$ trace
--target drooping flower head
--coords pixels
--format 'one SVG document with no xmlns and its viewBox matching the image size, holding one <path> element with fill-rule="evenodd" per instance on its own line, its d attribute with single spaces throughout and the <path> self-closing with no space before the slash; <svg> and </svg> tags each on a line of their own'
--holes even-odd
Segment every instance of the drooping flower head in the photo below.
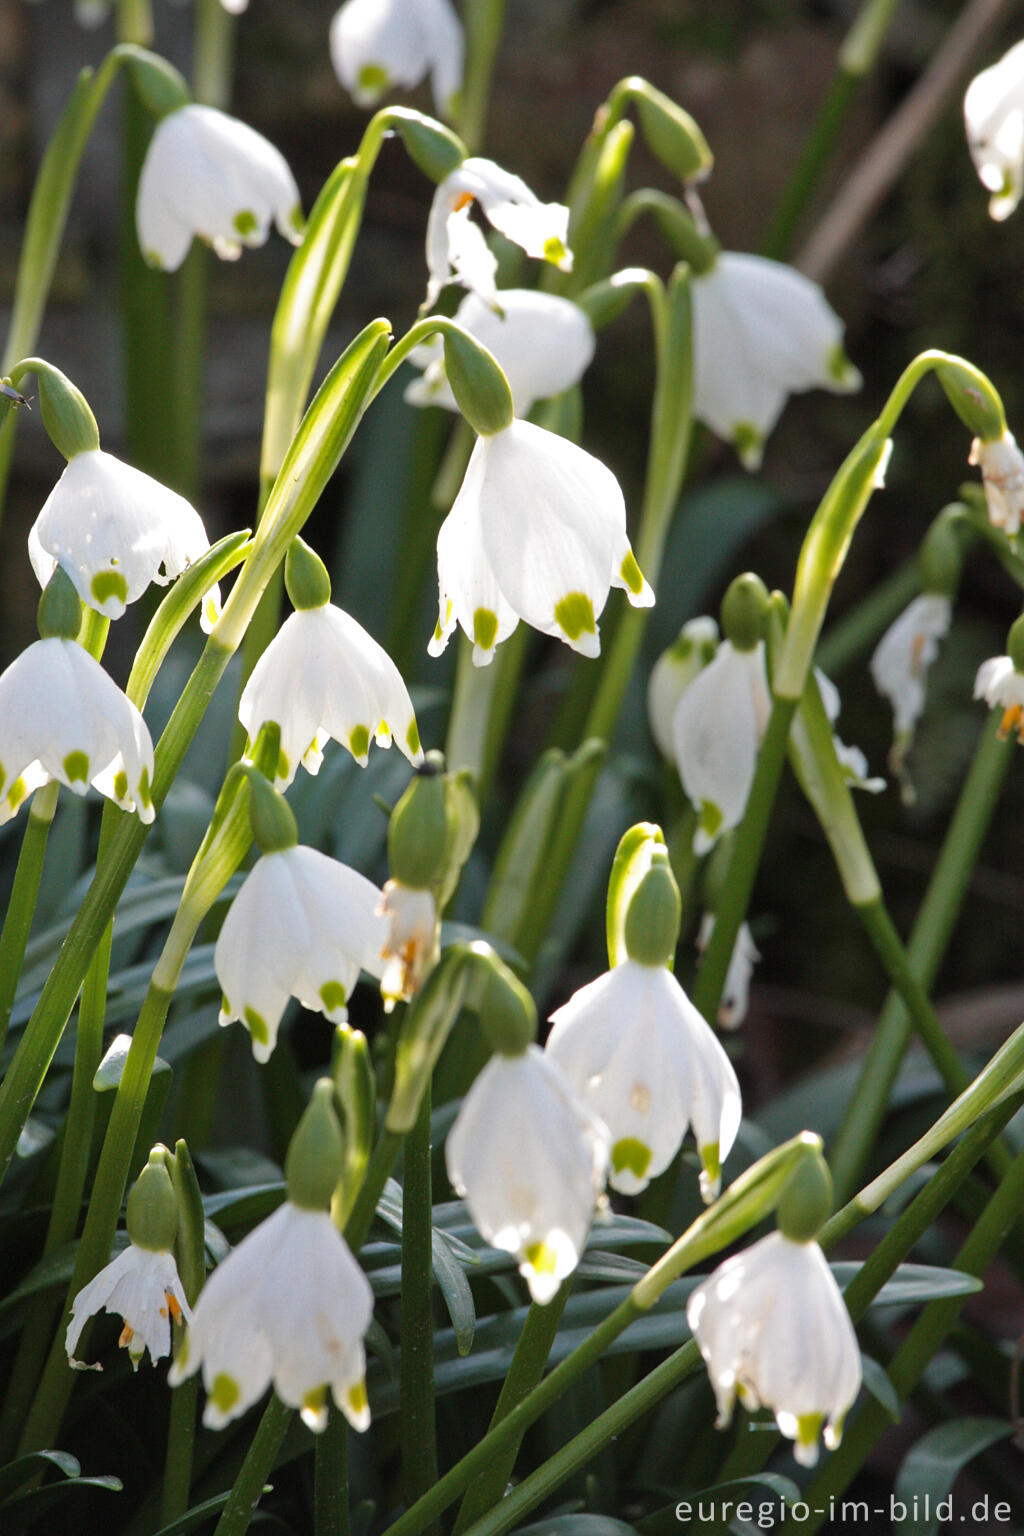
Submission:
<svg viewBox="0 0 1024 1536">
<path fill-rule="evenodd" d="M 586 313 L 569 299 L 533 290 L 503 289 L 497 292 L 492 306 L 475 293 L 466 294 L 455 313 L 455 321 L 492 352 L 510 385 L 516 417 L 526 417 L 534 403 L 562 393 L 579 381 L 593 357 L 595 346 L 594 332 Z M 406 388 L 405 399 L 416 406 L 437 405 L 454 411 L 459 409 L 445 373 L 442 341 L 436 337 L 416 350 L 411 359 L 425 371 Z"/>
<path fill-rule="evenodd" d="M 518 1055 L 495 1054 L 478 1076 L 466 1096 L 446 1143 L 446 1167 L 454 1189 L 465 1200 L 475 1226 L 488 1243 L 515 1255 L 535 1303 L 546 1304 L 579 1261 L 605 1179 L 608 1162 L 608 1132 L 578 1098 L 559 1066 L 534 1044 Z"/>
<path fill-rule="evenodd" d="M 297 185 L 283 156 L 263 136 L 233 117 L 209 106 L 188 104 L 169 113 L 157 124 L 140 175 L 136 212 L 137 232 L 143 256 L 150 265 L 174 272 L 186 257 L 194 235 L 208 242 L 222 259 L 237 259 L 243 248 L 265 244 L 272 220 L 284 237 L 296 245 L 302 239 L 302 217 Z"/>
<path fill-rule="evenodd" d="M 1024 457 L 1012 434 L 1007 429 L 1000 438 L 986 441 L 976 437 L 972 443 L 969 463 L 980 466 L 990 522 L 1012 538 L 1019 532 L 1024 511 Z"/>
<path fill-rule="evenodd" d="M 497 298 L 495 279 L 497 262 L 487 246 L 482 230 L 472 221 L 471 212 L 476 203 L 491 226 L 533 258 L 549 260 L 562 270 L 571 270 L 572 254 L 568 247 L 568 209 L 563 204 L 543 204 L 523 181 L 486 158 L 469 157 L 439 184 L 434 195 L 427 226 L 426 251 L 429 280 L 425 306 L 431 309 L 446 283 L 458 282 L 492 304 Z"/>
<path fill-rule="evenodd" d="M 791 267 L 754 255 L 724 252 L 705 271 L 693 276 L 692 289 L 694 340 L 694 415 L 720 436 L 733 443 L 746 469 L 757 469 L 765 440 L 775 425 L 790 394 L 820 387 L 842 393 L 860 388 L 861 377 L 842 351 L 843 324 L 826 300 L 820 287 Z"/>
<path fill-rule="evenodd" d="M 73 455 L 39 513 L 28 537 L 29 556 L 38 581 L 45 587 L 58 564 L 68 573 L 82 601 L 110 619 L 117 619 L 154 581 L 162 585 L 172 581 L 210 548 L 200 515 L 184 497 L 97 447 Z M 208 633 L 219 613 L 219 591 L 213 586 L 204 600 L 200 622 Z"/>
<path fill-rule="evenodd" d="M 601 649 L 596 625 L 612 585 L 624 589 L 633 606 L 650 606 L 655 600 L 637 565 L 628 541 L 624 500 L 615 476 L 593 456 L 561 437 L 525 421 L 515 420 L 508 428 L 477 439 L 460 492 L 438 535 L 439 619 L 428 649 L 433 656 L 443 650 L 457 624 L 474 641 L 473 663 L 484 666 L 491 660 L 495 646 L 511 634 L 520 618 L 545 633 L 560 638 L 582 654 L 595 657 Z"/>
<path fill-rule="evenodd" d="M 905 765 L 919 719 L 924 711 L 928 670 L 938 656 L 939 642 L 948 632 L 952 617 L 952 602 L 948 596 L 934 592 L 926 592 L 916 597 L 888 628 L 876 647 L 870 662 L 871 675 L 878 691 L 889 700 L 893 710 L 893 743 L 889 757 L 890 767 L 900 782 L 904 800 L 912 799 L 914 792 Z"/>
<path fill-rule="evenodd" d="M 449 118 L 462 85 L 464 42 L 462 26 L 449 0 L 346 0 L 332 20 L 330 31 L 330 54 L 338 79 L 361 107 L 371 107 L 395 88 L 414 88 L 429 72 L 436 110 Z"/>
<path fill-rule="evenodd" d="M 994 65 L 983 71 L 971 81 L 964 98 L 964 116 L 969 149 L 981 182 L 990 193 L 989 214 L 997 221 L 1005 220 L 1017 207 L 1024 189 L 1024 42 L 1018 42 Z"/>
<path fill-rule="evenodd" d="M 1010 654 L 987 659 L 978 670 L 974 687 L 974 699 L 983 698 L 990 708 L 1000 708 L 1003 712 L 999 730 L 1000 738 L 1005 739 L 1012 734 L 1024 745 L 1024 673 L 1018 670 Z"/>
</svg>

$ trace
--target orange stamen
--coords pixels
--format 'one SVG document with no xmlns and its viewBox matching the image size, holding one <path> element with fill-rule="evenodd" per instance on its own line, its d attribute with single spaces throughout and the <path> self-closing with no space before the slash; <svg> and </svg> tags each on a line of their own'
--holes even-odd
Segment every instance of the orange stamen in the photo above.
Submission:
<svg viewBox="0 0 1024 1536">
<path fill-rule="evenodd" d="M 1006 708 L 1003 714 L 998 733 L 1000 739 L 1005 740 L 1012 732 L 1016 732 L 1020 738 L 1024 729 L 1024 707 L 1018 704 Z"/>
<path fill-rule="evenodd" d="M 165 1291 L 165 1295 L 169 1306 L 172 1323 L 179 1324 L 182 1319 L 182 1309 L 176 1297 L 170 1291 Z"/>
<path fill-rule="evenodd" d="M 469 205 L 474 201 L 474 197 L 471 192 L 465 191 L 456 200 L 453 206 L 453 212 L 458 212 Z"/>
<path fill-rule="evenodd" d="M 131 1342 L 134 1335 L 134 1331 L 126 1321 L 119 1339 L 119 1347 L 127 1347 Z"/>
</svg>

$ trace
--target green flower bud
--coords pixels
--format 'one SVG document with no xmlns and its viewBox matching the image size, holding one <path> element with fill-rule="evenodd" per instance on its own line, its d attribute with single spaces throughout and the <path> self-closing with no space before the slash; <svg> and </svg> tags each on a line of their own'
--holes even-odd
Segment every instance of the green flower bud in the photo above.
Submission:
<svg viewBox="0 0 1024 1536">
<path fill-rule="evenodd" d="M 475 432 L 482 436 L 492 435 L 509 427 L 514 419 L 513 399 L 505 374 L 494 357 L 482 344 L 453 322 L 449 321 L 443 327 L 444 355 L 446 376 L 460 410 Z"/>
<path fill-rule="evenodd" d="M 81 452 L 99 449 L 99 434 L 95 418 L 84 396 L 62 372 L 43 360 L 33 358 L 19 364 L 13 373 L 19 377 L 26 371 L 35 371 L 38 380 L 41 411 L 45 429 L 59 452 L 68 460 Z"/>
<path fill-rule="evenodd" d="M 1006 431 L 1006 419 L 1000 396 L 986 376 L 963 359 L 949 357 L 947 361 L 937 365 L 935 371 L 951 405 L 973 436 L 985 442 L 1001 439 Z"/>
<path fill-rule="evenodd" d="M 191 97 L 185 79 L 169 62 L 148 50 L 132 45 L 122 46 L 121 55 L 126 63 L 136 90 L 150 115 L 158 121 L 191 102 Z"/>
<path fill-rule="evenodd" d="M 636 106 L 640 126 L 647 146 L 663 166 L 687 184 L 705 179 L 710 173 L 713 165 L 713 155 L 700 128 L 692 116 L 644 79 L 633 77 L 624 83 Z"/>
<path fill-rule="evenodd" d="M 1009 631 L 1007 641 L 1007 653 L 1013 663 L 1015 671 L 1019 673 L 1024 673 L 1024 613 L 1014 622 Z"/>
<path fill-rule="evenodd" d="M 481 1028 L 492 1051 L 511 1057 L 522 1055 L 537 1036 L 537 1017 L 536 1008 L 530 993 L 509 968 L 496 956 L 491 955 L 488 964 L 488 974 L 480 989 L 478 1006 Z"/>
<path fill-rule="evenodd" d="M 62 567 L 58 565 L 41 595 L 37 609 L 37 627 L 41 638 L 58 638 L 68 640 L 76 640 L 81 626 L 82 605 L 73 583 Z"/>
<path fill-rule="evenodd" d="M 286 1157 L 285 1170 L 288 1200 L 301 1208 L 320 1211 L 328 1208 L 344 1166 L 344 1143 L 340 1124 L 334 1106 L 334 1089 L 330 1079 L 322 1078 L 314 1086 L 312 1097 L 292 1137 Z"/>
<path fill-rule="evenodd" d="M 625 311 L 635 296 L 648 288 L 651 282 L 651 274 L 644 268 L 625 268 L 593 284 L 575 298 L 575 302 L 586 314 L 596 331 L 616 321 Z"/>
<path fill-rule="evenodd" d="M 801 1158 L 787 1180 L 780 1196 L 776 1214 L 778 1230 L 792 1242 L 803 1243 L 812 1241 L 829 1216 L 832 1208 L 833 1186 L 830 1170 L 820 1151 L 814 1151 Z"/>
<path fill-rule="evenodd" d="M 329 603 L 331 596 L 331 581 L 325 565 L 312 548 L 297 535 L 288 548 L 285 561 L 285 584 L 289 599 L 295 609 L 300 611 L 319 608 Z"/>
<path fill-rule="evenodd" d="M 298 841 L 297 826 L 294 814 L 284 798 L 263 775 L 254 769 L 247 775 L 250 789 L 249 816 L 254 840 L 262 853 L 266 854 L 294 847 Z"/>
<path fill-rule="evenodd" d="M 681 916 L 680 894 L 665 852 L 658 848 L 649 868 L 640 881 L 628 904 L 624 928 L 624 944 L 629 959 L 650 967 L 671 966 L 678 938 Z"/>
<path fill-rule="evenodd" d="M 769 601 L 768 591 L 759 577 L 751 572 L 735 578 L 728 588 L 722 603 L 720 615 L 723 633 L 738 651 L 752 651 L 763 636 Z"/>
<path fill-rule="evenodd" d="M 451 129 L 426 115 L 408 108 L 392 107 L 387 112 L 388 125 L 398 133 L 411 160 L 430 180 L 439 183 L 458 168 L 467 155 L 466 147 Z"/>
<path fill-rule="evenodd" d="M 963 564 L 963 552 L 958 527 L 959 518 L 962 510 L 957 503 L 940 513 L 928 530 L 918 552 L 922 591 L 954 599 L 958 590 Z"/>
<path fill-rule="evenodd" d="M 178 1205 L 167 1164 L 168 1153 L 164 1147 L 158 1146 L 151 1151 L 148 1163 L 142 1171 L 128 1198 L 126 1211 L 127 1229 L 130 1240 L 137 1247 L 153 1251 L 170 1251 L 173 1247 L 178 1225 Z"/>
<path fill-rule="evenodd" d="M 416 773 L 390 816 L 387 839 L 389 863 L 393 880 L 411 889 L 427 889 L 440 879 L 445 867 L 448 844 L 448 823 L 447 798 L 442 754 L 433 751 L 428 753 L 423 765 Z"/>
</svg>

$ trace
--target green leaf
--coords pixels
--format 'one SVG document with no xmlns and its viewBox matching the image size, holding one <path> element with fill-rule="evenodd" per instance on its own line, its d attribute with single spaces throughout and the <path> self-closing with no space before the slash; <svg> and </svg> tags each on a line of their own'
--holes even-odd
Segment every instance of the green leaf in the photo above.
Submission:
<svg viewBox="0 0 1024 1536">
<path fill-rule="evenodd" d="M 217 1495 L 191 1508 L 183 1515 L 169 1524 L 160 1528 L 154 1536 L 184 1536 L 187 1532 L 204 1523 L 226 1505 L 231 1496 L 231 1489 L 227 1492 Z M 261 1492 L 261 1496 L 272 1491 L 271 1485 L 265 1485 Z"/>
<path fill-rule="evenodd" d="M 981 1417 L 968 1417 L 947 1422 L 925 1433 L 906 1456 L 898 1472 L 894 1489 L 895 1497 L 907 1506 L 907 1516 L 903 1520 L 893 1519 L 893 1530 L 901 1536 L 936 1536 L 941 1522 L 954 1520 L 952 1512 L 944 1514 L 939 1511 L 940 1502 L 948 1497 L 959 1473 L 971 1460 L 991 1445 L 1012 1435 L 1013 1426 L 1005 1420 Z M 915 1499 L 919 1513 L 915 1515 Z"/>
<path fill-rule="evenodd" d="M 864 1386 L 879 1403 L 894 1422 L 898 1422 L 901 1416 L 901 1405 L 891 1380 L 881 1364 L 869 1356 L 862 1354 L 861 1359 Z"/>
<path fill-rule="evenodd" d="M 37 1476 L 49 1466 L 54 1466 L 67 1478 L 77 1477 L 81 1470 L 79 1461 L 69 1453 L 57 1450 L 45 1450 L 25 1454 L 0 1469 L 0 1501 L 4 1501 L 28 1480 Z M 40 1470 L 39 1462 L 44 1464 Z"/>
<path fill-rule="evenodd" d="M 983 1284 L 978 1278 L 951 1269 L 925 1265 L 906 1263 L 901 1265 L 873 1299 L 872 1307 L 915 1306 L 935 1300 L 971 1295 L 983 1289 Z M 853 1262 L 840 1262 L 830 1265 L 837 1282 L 843 1289 L 862 1266 Z"/>
<path fill-rule="evenodd" d="M 123 1484 L 117 1477 L 110 1475 L 85 1477 L 69 1477 L 63 1482 L 49 1485 L 7 1501 L 3 1506 L 12 1521 L 22 1522 L 30 1519 L 34 1520 L 42 1513 L 63 1501 L 71 1491 L 82 1488 L 95 1488 L 115 1492 L 123 1491 Z"/>
</svg>

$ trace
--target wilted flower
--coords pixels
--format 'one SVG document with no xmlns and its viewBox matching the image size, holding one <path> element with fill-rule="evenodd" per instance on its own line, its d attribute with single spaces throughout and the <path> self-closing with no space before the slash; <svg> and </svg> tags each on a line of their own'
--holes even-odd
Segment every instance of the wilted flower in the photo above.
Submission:
<svg viewBox="0 0 1024 1536">
<path fill-rule="evenodd" d="M 863 790 L 869 793 L 879 793 L 887 787 L 883 777 L 870 777 L 866 756 L 859 747 L 846 745 L 833 730 L 833 746 L 849 787 Z M 841 712 L 841 701 L 838 687 L 817 667 L 815 674 L 826 715 L 831 725 L 835 726 Z"/>
<path fill-rule="evenodd" d="M 207 241 L 222 259 L 237 259 L 244 246 L 259 246 L 266 242 L 271 219 L 284 237 L 296 245 L 302 237 L 302 220 L 298 189 L 284 157 L 264 137 L 240 121 L 212 107 L 189 104 L 167 114 L 156 127 L 140 174 L 136 212 L 138 237 L 144 258 L 152 265 L 168 271 L 177 270 L 187 254 L 194 234 Z"/>
<path fill-rule="evenodd" d="M 747 1014 L 749 1001 L 749 988 L 754 966 L 761 958 L 748 923 L 743 922 L 738 929 L 717 1014 L 717 1023 L 723 1029 L 734 1030 L 742 1024 Z M 702 918 L 697 941 L 698 951 L 702 954 L 710 940 L 714 929 L 714 914 L 706 911 Z"/>
<path fill-rule="evenodd" d="M 347 748 L 362 766 L 367 762 L 371 738 L 380 746 L 389 747 L 393 737 L 408 760 L 416 767 L 423 759 L 413 706 L 398 669 L 380 645 L 348 614 L 331 603 L 296 611 L 286 621 L 254 667 L 239 703 L 239 717 L 253 742 L 264 724 L 274 721 L 281 729 L 281 750 L 275 784 L 282 789 L 293 781 L 300 761 L 311 774 L 319 771 L 326 742 L 332 738 Z"/>
<path fill-rule="evenodd" d="M 520 618 L 545 633 L 556 636 L 586 656 L 597 656 L 600 646 L 596 624 L 612 585 L 624 588 L 633 606 L 649 606 L 655 600 L 637 565 L 627 537 L 624 499 L 615 476 L 595 458 L 560 436 L 516 419 L 508 428 L 477 440 L 460 492 L 438 535 L 439 619 L 428 651 L 439 655 L 457 623 L 474 642 L 473 663 L 484 666 L 491 660 L 495 646 L 511 634 Z"/>
<path fill-rule="evenodd" d="M 501 366 L 512 393 L 515 415 L 524 418 L 536 401 L 559 395 L 580 381 L 596 350 L 593 329 L 585 312 L 569 299 L 533 290 L 503 289 L 496 294 L 496 308 L 471 292 L 464 297 L 453 319 L 486 347 Z M 425 370 L 422 377 L 409 383 L 404 399 L 417 406 L 437 405 L 455 411 L 459 409 L 445 372 L 443 341 L 437 336 L 415 350 L 410 360 Z"/>
<path fill-rule="evenodd" d="M 317 1433 L 327 1425 L 326 1390 L 329 1386 L 338 1407 L 357 1431 L 367 1428 L 370 1419 L 365 1386 L 364 1337 L 372 1317 L 373 1299 L 369 1284 L 327 1211 L 307 1209 L 288 1201 L 251 1232 L 212 1272 L 199 1296 L 184 1344 L 168 1375 L 171 1386 L 178 1385 L 202 1366 L 207 1399 L 202 1421 L 210 1428 L 221 1428 L 256 1402 L 271 1382 L 282 1403 L 300 1410 L 303 1421 Z"/>
<path fill-rule="evenodd" d="M 1016 670 L 1014 662 L 1008 654 L 986 660 L 978 670 L 974 687 L 974 699 L 983 698 L 990 708 L 1002 708 L 1003 714 L 999 729 L 999 736 L 1003 739 L 1014 733 L 1024 745 L 1024 674 Z"/>
<path fill-rule="evenodd" d="M 719 644 L 719 630 L 714 618 L 701 616 L 685 623 L 675 641 L 659 656 L 652 669 L 647 687 L 647 713 L 652 735 L 663 757 L 674 761 L 675 753 L 673 723 L 676 709 L 683 694 L 701 670 L 713 659 Z"/>
<path fill-rule="evenodd" d="M 1024 41 L 1013 47 L 994 65 L 983 71 L 971 81 L 964 98 L 964 115 L 969 149 L 981 182 L 990 193 L 989 212 L 994 220 L 1004 221 L 1017 207 L 1024 189 Z"/>
<path fill-rule="evenodd" d="M 51 637 L 32 643 L 0 677 L 0 823 L 10 819 L 31 791 L 54 779 L 83 795 L 91 785 L 126 811 L 136 811 L 142 822 L 152 822 L 156 813 L 152 801 L 153 745 L 142 715 L 93 657 L 74 641 Z"/>
<path fill-rule="evenodd" d="M 133 1368 L 137 1368 L 147 1348 L 153 1363 L 170 1353 L 171 1323 L 190 1322 L 192 1315 L 179 1278 L 173 1255 L 169 1250 L 155 1250 L 130 1244 L 75 1295 L 65 1340 L 69 1363 L 76 1369 L 89 1368 L 73 1357 L 86 1322 L 101 1310 L 122 1317 L 124 1325 L 119 1341 L 120 1346 L 127 1348 Z"/>
<path fill-rule="evenodd" d="M 381 991 L 386 1012 L 391 1012 L 397 1001 L 410 999 L 419 989 L 428 966 L 437 952 L 437 912 L 434 897 L 430 889 L 410 887 L 393 878 L 385 884 L 377 910 L 387 921 L 387 934 L 378 956 L 386 962 L 381 977 Z"/>
<path fill-rule="evenodd" d="M 938 641 L 948 633 L 952 616 L 952 604 L 949 598 L 938 593 L 923 593 L 914 599 L 885 632 L 872 655 L 870 669 L 876 688 L 890 701 L 893 711 L 894 733 L 897 739 L 911 735 L 924 709 L 927 670 L 938 657 Z"/>
<path fill-rule="evenodd" d="M 330 54 L 338 78 L 360 106 L 371 107 L 391 88 L 414 88 L 429 71 L 435 106 L 443 116 L 450 116 L 462 82 L 464 47 L 463 28 L 449 0 L 346 0 L 334 17 L 330 29 Z"/>
<path fill-rule="evenodd" d="M 765 440 L 776 423 L 789 395 L 818 387 L 844 393 L 860 388 L 861 376 L 846 357 L 842 346 L 843 324 L 827 302 L 820 287 L 789 266 L 754 255 L 721 252 L 708 270 L 692 278 L 694 342 L 694 414 L 717 434 L 733 443 L 746 469 L 758 468 Z"/>
<path fill-rule="evenodd" d="M 720 1183 L 720 1165 L 732 1147 L 741 1119 L 741 1096 L 735 1073 L 720 1043 L 668 968 L 628 959 L 578 991 L 551 1016 L 553 1027 L 545 1049 L 595 1114 L 607 1125 L 612 1139 L 610 1185 L 624 1194 L 636 1194 L 670 1164 L 691 1124 L 702 1164 L 701 1188 L 706 1200 L 715 1197 Z"/>
<path fill-rule="evenodd" d="M 576 1096 L 560 1068 L 534 1044 L 516 1056 L 494 1055 L 470 1087 L 446 1143 L 446 1166 L 454 1189 L 464 1198 L 475 1226 L 487 1242 L 516 1256 L 534 1302 L 547 1303 L 578 1262 L 605 1179 L 608 1162 L 607 1131 Z"/>
<path fill-rule="evenodd" d="M 550 261 L 563 270 L 571 270 L 572 256 L 568 248 L 568 209 L 563 204 L 542 204 L 523 181 L 484 157 L 469 157 L 437 186 L 428 219 L 426 249 L 429 278 L 425 307 L 432 307 L 446 283 L 457 281 L 491 303 L 496 301 L 496 259 L 488 248 L 482 231 L 471 219 L 472 205 L 477 202 L 490 225 L 532 257 Z"/>
<path fill-rule="evenodd" d="M 980 466 L 990 522 L 1013 538 L 1019 531 L 1024 510 L 1024 458 L 1012 434 L 1006 429 L 1001 438 L 987 441 L 977 438 L 972 442 L 969 463 Z"/>
<path fill-rule="evenodd" d="M 311 848 L 295 846 L 264 855 L 249 873 L 226 915 L 214 952 L 214 967 L 223 992 L 220 1024 L 240 1019 L 250 1032 L 255 1059 L 265 1063 L 275 1047 L 280 1020 L 290 995 L 296 996 L 303 1006 L 337 1023 L 347 1019 L 346 1002 L 362 968 L 377 977 L 387 929 L 378 912 L 381 890 L 359 873 Z"/>
<path fill-rule="evenodd" d="M 154 582 L 166 585 L 210 548 L 201 517 L 186 499 L 137 469 L 98 448 L 77 453 L 71 458 L 35 521 L 28 538 L 29 557 L 38 580 L 45 588 L 58 564 L 67 572 L 83 602 L 114 620 Z M 219 611 L 219 590 L 214 586 L 204 599 L 201 620 L 204 630 L 212 628 Z"/>
<path fill-rule="evenodd" d="M 718 1405 L 718 1427 L 728 1425 L 736 1395 L 752 1411 L 763 1405 L 774 1412 L 780 1433 L 795 1442 L 794 1453 L 801 1465 L 814 1465 L 818 1456 L 818 1438 L 825 1423 L 824 1440 L 829 1450 L 838 1446 L 846 1413 L 856 1397 L 861 1383 L 860 1355 L 849 1313 L 830 1269 L 817 1242 L 794 1242 L 777 1231 L 726 1261 L 692 1292 L 687 1305 L 687 1319 L 706 1363 Z"/>
<path fill-rule="evenodd" d="M 709 850 L 721 834 L 740 823 L 753 779 L 760 742 L 772 708 L 762 640 L 749 650 L 741 650 L 725 639 L 713 659 L 685 690 L 676 709 L 673 724 L 675 756 L 683 787 L 699 818 L 693 846 L 698 855 Z"/>
</svg>

